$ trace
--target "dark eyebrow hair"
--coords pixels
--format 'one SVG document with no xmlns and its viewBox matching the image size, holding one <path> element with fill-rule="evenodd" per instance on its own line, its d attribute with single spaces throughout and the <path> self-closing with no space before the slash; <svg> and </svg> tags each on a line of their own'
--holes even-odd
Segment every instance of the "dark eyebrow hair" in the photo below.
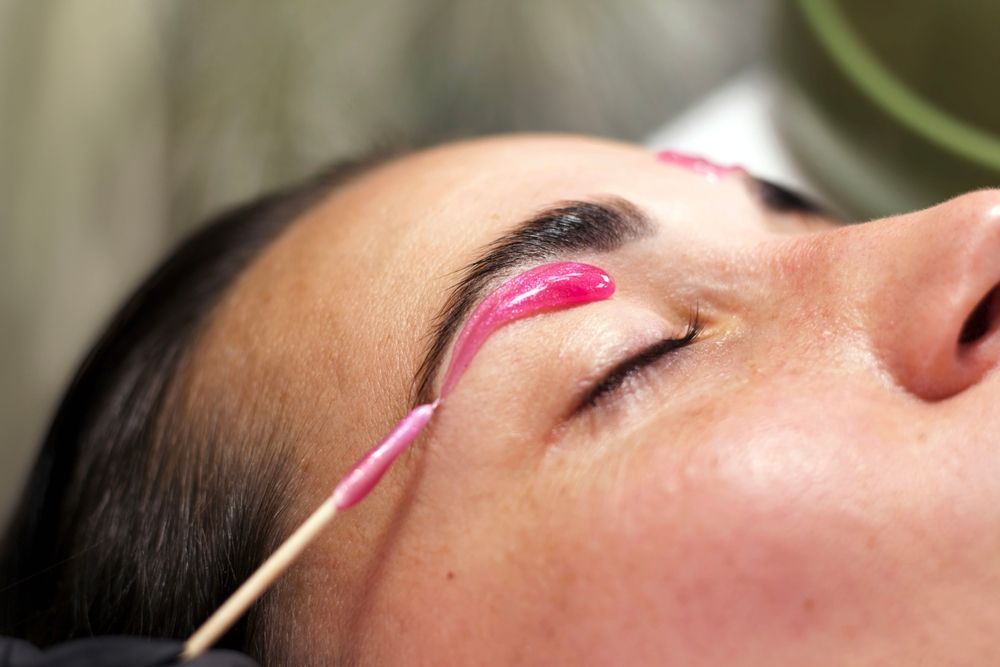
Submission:
<svg viewBox="0 0 1000 667">
<path fill-rule="evenodd" d="M 552 259 L 556 256 L 577 251 L 609 252 L 635 240 L 652 236 L 656 231 L 656 226 L 638 206 L 621 197 L 605 197 L 595 201 L 567 201 L 545 210 L 520 224 L 488 245 L 478 259 L 460 271 L 461 278 L 451 290 L 448 299 L 436 319 L 428 336 L 431 342 L 414 378 L 416 402 L 429 402 L 432 384 L 447 348 L 462 322 L 491 285 L 517 267 Z"/>
</svg>

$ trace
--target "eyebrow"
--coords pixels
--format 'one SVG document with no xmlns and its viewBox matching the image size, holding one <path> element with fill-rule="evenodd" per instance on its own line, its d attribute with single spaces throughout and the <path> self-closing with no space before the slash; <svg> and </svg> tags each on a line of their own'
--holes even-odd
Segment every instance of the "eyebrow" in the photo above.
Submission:
<svg viewBox="0 0 1000 667">
<path fill-rule="evenodd" d="M 459 272 L 462 277 L 451 289 L 447 301 L 435 320 L 427 337 L 430 343 L 414 378 L 416 402 L 429 402 L 431 389 L 447 348 L 467 315 L 492 285 L 518 267 L 546 261 L 573 252 L 611 252 L 630 242 L 653 236 L 658 228 L 643 211 L 632 202 L 620 197 L 605 197 L 592 201 L 566 201 L 547 209 L 524 221 L 488 245 L 478 258 Z"/>
<path fill-rule="evenodd" d="M 427 338 L 431 341 L 413 380 L 416 404 L 431 401 L 430 392 L 448 346 L 472 308 L 499 278 L 505 277 L 518 267 L 550 260 L 557 256 L 580 251 L 607 252 L 615 250 L 630 242 L 654 236 L 658 226 L 636 204 L 622 197 L 607 196 L 588 201 L 576 200 L 561 202 L 522 222 L 487 246 L 479 258 L 458 272 L 463 276 L 451 290 L 444 306 L 434 321 Z M 745 182 L 750 193 L 764 209 L 777 213 L 799 212 L 837 219 L 829 210 L 799 192 L 762 178 L 747 174 Z"/>
</svg>

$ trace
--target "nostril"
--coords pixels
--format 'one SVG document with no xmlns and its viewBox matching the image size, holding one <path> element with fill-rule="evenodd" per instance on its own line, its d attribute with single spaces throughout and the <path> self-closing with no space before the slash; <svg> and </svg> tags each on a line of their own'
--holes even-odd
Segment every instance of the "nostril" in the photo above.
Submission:
<svg viewBox="0 0 1000 667">
<path fill-rule="evenodd" d="M 980 301 L 964 323 L 959 339 L 959 344 L 965 346 L 971 345 L 986 335 L 991 329 L 1000 314 L 1000 284 L 998 284 Z"/>
</svg>

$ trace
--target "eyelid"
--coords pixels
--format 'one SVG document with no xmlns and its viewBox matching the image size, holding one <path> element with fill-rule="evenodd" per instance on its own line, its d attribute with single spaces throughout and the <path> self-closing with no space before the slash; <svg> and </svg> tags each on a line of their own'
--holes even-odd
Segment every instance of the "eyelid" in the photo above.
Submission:
<svg viewBox="0 0 1000 667">
<path fill-rule="evenodd" d="M 843 216 L 813 197 L 795 188 L 763 178 L 755 176 L 748 176 L 744 182 L 764 209 L 775 214 L 788 214 L 819 218 L 836 223 L 843 223 L 847 221 Z"/>
<path fill-rule="evenodd" d="M 692 311 L 684 334 L 677 337 L 665 338 L 643 348 L 618 362 L 589 385 L 570 413 L 571 418 L 588 410 L 597 408 L 609 401 L 613 401 L 620 397 L 627 382 L 630 378 L 655 366 L 657 362 L 692 343 L 699 337 L 703 329 L 697 308 Z"/>
</svg>

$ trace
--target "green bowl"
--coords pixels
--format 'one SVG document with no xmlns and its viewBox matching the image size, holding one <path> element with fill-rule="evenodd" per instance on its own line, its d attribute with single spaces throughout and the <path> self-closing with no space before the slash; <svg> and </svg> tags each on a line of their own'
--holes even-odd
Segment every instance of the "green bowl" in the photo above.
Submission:
<svg viewBox="0 0 1000 667">
<path fill-rule="evenodd" d="M 971 189 L 1000 186 L 1000 3 L 966 0 L 789 0 L 778 3 L 775 57 L 779 84 L 776 114 L 779 130 L 802 167 L 849 213 L 860 217 L 879 216 L 926 206 Z"/>
</svg>

